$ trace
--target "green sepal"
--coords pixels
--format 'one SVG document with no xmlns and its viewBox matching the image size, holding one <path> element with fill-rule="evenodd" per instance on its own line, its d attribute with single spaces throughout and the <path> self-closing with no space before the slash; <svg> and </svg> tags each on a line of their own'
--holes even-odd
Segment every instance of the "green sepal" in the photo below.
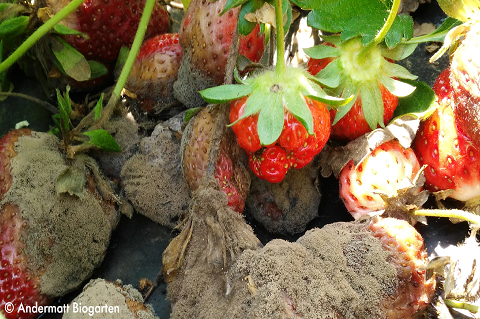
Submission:
<svg viewBox="0 0 480 319">
<path fill-rule="evenodd" d="M 271 92 L 266 92 L 262 90 L 258 89 L 254 90 L 247 100 L 243 114 L 234 122 L 228 126 L 233 126 L 239 121 L 245 118 L 258 112 L 263 108 L 268 108 L 268 106 L 271 102 L 270 101 L 275 93 Z"/>
<path fill-rule="evenodd" d="M 206 102 L 214 104 L 219 104 L 229 102 L 248 95 L 252 93 L 253 87 L 249 85 L 237 84 L 227 84 L 225 85 L 218 86 L 199 91 L 199 93 Z"/>
<path fill-rule="evenodd" d="M 52 37 L 52 50 L 56 58 L 61 65 L 65 73 L 72 78 L 77 81 L 85 81 L 91 79 L 91 73 L 90 66 L 84 56 L 65 41 L 59 37 Z"/>
<path fill-rule="evenodd" d="M 342 45 L 342 41 L 340 37 L 341 36 L 335 35 L 322 35 L 323 40 L 326 42 L 332 43 L 334 46 L 339 47 Z"/>
<path fill-rule="evenodd" d="M 30 20 L 28 16 L 21 16 L 13 18 L 3 21 L 0 25 L 0 39 L 3 39 L 7 37 L 11 38 L 21 34 L 27 29 Z"/>
<path fill-rule="evenodd" d="M 187 110 L 186 111 L 184 117 L 184 122 L 187 123 L 197 114 L 205 107 L 194 107 L 196 108 L 191 108 Z"/>
<path fill-rule="evenodd" d="M 380 70 L 387 76 L 393 78 L 393 77 L 405 79 L 416 80 L 418 77 L 410 73 L 407 69 L 400 65 L 395 63 L 392 63 L 384 59 L 382 59 L 380 66 Z"/>
<path fill-rule="evenodd" d="M 420 118 L 424 114 L 428 114 L 434 110 L 436 105 L 435 103 L 436 95 L 432 88 L 424 82 L 419 81 L 403 80 L 416 88 L 411 95 L 404 97 L 398 98 L 398 104 L 395 110 L 394 114 L 394 118 L 406 114 L 417 114 Z"/>
<path fill-rule="evenodd" d="M 347 98 L 341 98 L 328 95 L 314 80 L 312 80 L 302 86 L 302 94 L 305 96 L 317 101 L 336 107 L 344 105 L 350 102 L 353 97 L 351 95 Z"/>
<path fill-rule="evenodd" d="M 350 111 L 357 99 L 359 91 L 359 87 L 350 80 L 348 80 L 345 85 L 342 92 L 341 96 L 346 99 L 350 98 L 348 103 L 344 105 L 337 107 L 336 110 L 335 117 L 333 121 L 332 125 L 334 125 Z"/>
<path fill-rule="evenodd" d="M 342 79 L 342 74 L 343 68 L 341 64 L 341 59 L 336 59 L 331 62 L 323 69 L 315 75 L 317 81 L 330 88 L 334 88 L 338 87 Z"/>
<path fill-rule="evenodd" d="M 313 117 L 310 110 L 307 105 L 304 97 L 300 93 L 296 91 L 289 92 L 284 92 L 283 97 L 283 101 L 285 106 L 295 117 L 307 130 L 310 135 L 314 135 L 314 130 Z"/>
<path fill-rule="evenodd" d="M 257 130 L 259 137 L 260 143 L 263 145 L 269 145 L 274 143 L 279 137 L 283 129 L 284 119 L 284 113 L 282 93 L 269 92 L 268 104 L 264 105 L 259 114 L 257 125 Z"/>
<path fill-rule="evenodd" d="M 103 106 L 103 103 L 104 93 L 101 93 L 100 97 L 95 106 L 94 111 L 94 119 L 96 120 L 100 118 Z"/>
<path fill-rule="evenodd" d="M 84 143 L 94 144 L 93 145 L 102 150 L 107 151 L 116 152 L 120 152 L 121 148 L 112 136 L 108 131 L 101 129 L 95 130 L 82 133 L 89 137 L 89 141 Z"/>
<path fill-rule="evenodd" d="M 376 129 L 378 125 L 384 127 L 383 119 L 384 109 L 382 97 L 377 81 L 371 81 L 360 84 L 360 92 L 362 103 L 362 109 L 365 119 L 369 126 L 372 130 Z"/>
<path fill-rule="evenodd" d="M 389 92 L 398 97 L 404 97 L 410 95 L 415 89 L 415 87 L 409 84 L 392 78 L 381 74 L 378 78 L 379 81 Z"/>
<path fill-rule="evenodd" d="M 383 57 L 391 59 L 395 61 L 399 61 L 404 59 L 411 55 L 415 50 L 418 44 L 406 42 L 408 43 L 401 43 L 397 45 L 393 48 L 389 48 L 382 42 L 379 46 L 381 53 Z"/>
<path fill-rule="evenodd" d="M 446 36 L 450 30 L 462 24 L 461 21 L 451 17 L 447 17 L 443 23 L 437 29 L 430 33 L 426 35 L 421 36 L 412 38 L 407 42 L 413 44 L 417 43 L 434 42 L 443 42 Z"/>
<path fill-rule="evenodd" d="M 264 2 L 261 0 L 250 0 L 243 5 L 240 11 L 238 21 L 238 31 L 240 35 L 247 35 L 251 33 L 255 27 L 256 23 L 249 21 L 245 19 L 245 14 L 254 12 L 261 8 Z"/>
<path fill-rule="evenodd" d="M 406 14 L 402 14 L 395 17 L 395 21 L 385 37 L 385 43 L 389 48 L 393 48 L 403 40 L 401 39 L 409 40 L 413 35 L 413 20 L 411 16 Z"/>
<path fill-rule="evenodd" d="M 220 14 L 218 15 L 221 16 L 229 10 L 231 9 L 242 5 L 248 1 L 250 0 L 227 0 L 227 1 L 224 8 Z"/>
<path fill-rule="evenodd" d="M 303 51 L 311 58 L 316 59 L 320 59 L 338 57 L 340 56 L 340 49 L 336 47 L 332 47 L 327 45 L 319 45 L 309 48 L 305 48 Z"/>
<path fill-rule="evenodd" d="M 86 34 L 74 29 L 68 27 L 62 24 L 56 24 L 53 28 L 53 29 L 57 34 L 64 35 L 77 35 L 82 37 L 85 39 L 89 39 L 89 36 Z"/>
<path fill-rule="evenodd" d="M 108 73 L 108 69 L 106 68 L 104 64 L 100 63 L 101 62 L 93 61 L 89 60 L 88 63 L 91 71 L 91 75 L 90 79 L 94 79 L 102 76 Z"/>
<path fill-rule="evenodd" d="M 246 83 L 240 76 L 237 66 L 235 66 L 234 71 L 234 79 L 235 79 L 237 83 L 245 85 Z"/>
<path fill-rule="evenodd" d="M 459 20 L 463 22 L 466 22 L 470 20 L 475 21 L 480 20 L 480 0 L 459 0 L 455 1 L 449 0 L 437 0 L 437 2 L 441 8 L 447 15 L 451 17 Z"/>
</svg>

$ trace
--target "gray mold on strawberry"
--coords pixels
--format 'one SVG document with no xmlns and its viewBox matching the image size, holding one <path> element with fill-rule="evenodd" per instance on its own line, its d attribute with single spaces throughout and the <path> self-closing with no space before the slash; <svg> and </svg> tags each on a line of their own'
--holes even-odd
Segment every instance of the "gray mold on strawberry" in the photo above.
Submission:
<svg viewBox="0 0 480 319">
<path fill-rule="evenodd" d="M 52 135 L 34 132 L 31 137 L 20 137 L 15 146 L 16 155 L 11 161 L 12 185 L 0 203 L 2 206 L 8 203 L 18 206 L 23 220 L 28 224 L 21 238 L 24 243 L 29 269 L 39 278 L 41 293 L 52 297 L 61 296 L 75 289 L 86 279 L 90 277 L 94 269 L 99 266 L 105 255 L 112 229 L 116 226 L 118 216 L 111 198 L 103 198 L 96 186 L 105 183 L 98 180 L 100 177 L 98 168 L 92 159 L 85 156 L 78 157 L 74 160 L 70 170 L 77 179 L 73 182 L 81 185 L 82 189 L 78 196 L 65 193 L 58 194 L 54 185 L 58 176 L 67 171 L 66 158 L 58 151 L 59 139 Z"/>
<path fill-rule="evenodd" d="M 122 187 L 126 196 L 139 213 L 162 225 L 172 228 L 176 226 L 187 207 L 190 201 L 189 189 L 183 175 L 180 156 L 180 142 L 181 132 L 174 129 L 167 123 L 160 123 L 156 127 L 151 136 L 143 138 L 140 143 L 139 152 L 131 157 L 125 164 L 121 172 Z"/>
<path fill-rule="evenodd" d="M 251 174 L 252 182 L 246 204 L 249 213 L 271 233 L 292 234 L 304 232 L 308 223 L 318 216 L 318 211 L 321 198 L 317 183 L 318 169 L 311 164 L 300 170 L 290 170 L 285 177 L 280 183 L 270 183 Z"/>
</svg>

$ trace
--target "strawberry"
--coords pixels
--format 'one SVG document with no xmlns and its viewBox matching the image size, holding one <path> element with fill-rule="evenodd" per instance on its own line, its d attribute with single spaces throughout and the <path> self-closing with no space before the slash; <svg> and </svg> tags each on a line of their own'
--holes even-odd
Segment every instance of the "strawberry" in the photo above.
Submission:
<svg viewBox="0 0 480 319">
<path fill-rule="evenodd" d="M 98 170 L 93 161 L 85 156 L 72 161 L 72 167 L 65 166 L 65 158 L 58 150 L 59 140 L 52 135 L 34 132 L 28 129 L 12 130 L 0 140 L 0 313 L 3 312 L 7 303 L 13 303 L 14 311 L 10 313 L 5 312 L 6 318 L 35 318 L 40 314 L 21 311 L 20 304 L 24 306 L 39 306 L 48 305 L 55 297 L 59 297 L 76 288 L 88 277 L 104 257 L 112 229 L 115 225 L 117 218 L 114 203 L 104 198 L 109 188 L 101 188 L 106 193 L 102 195 L 97 187 Z M 80 180 L 82 199 L 63 190 L 63 182 L 72 183 L 71 176 Z M 83 172 L 81 164 L 86 168 Z"/>
<path fill-rule="evenodd" d="M 213 146 L 212 141 L 215 128 L 215 122 L 218 115 L 217 109 L 212 112 L 207 108 L 205 108 L 189 123 L 189 127 L 184 134 L 183 148 L 182 152 L 184 176 L 191 191 L 199 189 L 206 174 L 209 162 L 210 151 Z M 216 160 L 214 176 L 217 181 L 220 190 L 227 195 L 227 203 L 231 208 L 240 213 L 244 211 L 246 197 L 248 191 L 249 181 L 238 162 L 237 156 L 234 148 L 229 145 L 230 136 L 226 133 L 220 142 L 219 149 L 219 158 Z"/>
<path fill-rule="evenodd" d="M 227 60 L 230 54 L 230 49 L 237 26 L 240 8 L 233 8 L 220 15 L 228 0 L 217 0 L 213 1 L 203 0 L 192 0 L 187 9 L 179 30 L 180 44 L 184 51 L 179 77 L 174 87 L 175 95 L 179 101 L 189 107 L 204 105 L 203 101 L 197 92 L 206 88 L 221 84 L 225 82 Z M 254 62 L 259 62 L 265 47 L 265 37 L 257 26 L 248 36 L 240 36 L 238 53 L 243 54 Z"/>
<path fill-rule="evenodd" d="M 232 102 L 230 108 L 230 122 L 233 123 L 239 120 L 236 124 L 232 126 L 234 132 L 237 137 L 237 143 L 247 152 L 255 152 L 259 150 L 261 146 L 258 134 L 257 129 L 258 116 L 250 116 L 240 120 L 241 115 L 243 114 L 248 97 L 244 97 L 239 99 Z"/>
<path fill-rule="evenodd" d="M 438 96 L 436 102 L 437 108 L 433 114 L 421 124 L 414 142 L 413 147 L 421 164 L 428 166 L 425 170 L 426 186 L 430 191 L 451 190 L 450 197 L 462 201 L 475 202 L 480 195 L 480 164 L 478 160 L 480 150 L 478 144 L 466 135 L 455 111 L 455 101 L 453 87 L 450 82 L 449 70 L 444 70 L 433 87 Z"/>
<path fill-rule="evenodd" d="M 140 108 L 147 112 L 151 112 L 160 113 L 175 101 L 173 95 L 173 84 L 177 78 L 178 70 L 183 53 L 178 41 L 178 33 L 165 33 L 146 40 L 142 45 L 130 73 L 126 84 L 126 88 L 137 95 L 137 99 Z"/>
<path fill-rule="evenodd" d="M 398 103 L 398 97 L 408 95 L 415 89 L 408 84 L 398 81 L 398 78 L 413 79 L 417 78 L 399 65 L 394 63 L 392 59 L 398 59 L 394 56 L 384 47 L 377 44 L 364 49 L 360 38 L 356 37 L 343 42 L 337 36 L 328 37 L 328 42 L 306 51 L 311 57 L 308 63 L 308 71 L 317 77 L 320 82 L 331 89 L 339 96 L 347 97 L 353 94 L 354 98 L 350 103 L 335 110 L 330 111 L 333 125 L 332 130 L 332 138 L 342 141 L 350 141 L 378 127 L 383 127 L 392 117 Z"/>
<path fill-rule="evenodd" d="M 273 145 L 265 148 L 261 156 L 260 163 L 260 168 L 261 176 L 265 179 L 270 182 L 275 183 L 282 181 L 290 166 L 287 158 L 287 154 L 285 150 L 281 147 L 277 145 Z"/>
<path fill-rule="evenodd" d="M 145 0 L 86 0 L 77 10 L 66 17 L 61 23 L 68 27 L 81 32 L 88 36 L 88 40 L 84 37 L 76 35 L 72 35 L 64 36 L 65 40 L 86 57 L 87 60 L 93 60 L 101 62 L 110 63 L 116 61 L 121 47 L 125 46 L 129 47 L 132 43 L 145 5 Z M 156 2 L 145 36 L 145 40 L 156 35 L 168 32 L 171 26 L 170 18 L 166 7 L 158 2 Z M 71 1 L 69 0 L 46 0 L 46 4 L 51 10 L 53 14 L 57 13 Z"/>
<path fill-rule="evenodd" d="M 396 195 L 399 188 L 399 184 L 406 178 L 413 180 L 420 169 L 420 164 L 411 148 L 404 149 L 398 141 L 394 140 L 382 144 L 376 148 L 360 163 L 355 167 L 352 160 L 344 167 L 339 176 L 340 196 L 351 215 L 357 219 L 371 212 L 385 209 L 386 205 L 383 199 L 376 192 L 381 192 L 391 196 Z"/>
</svg>

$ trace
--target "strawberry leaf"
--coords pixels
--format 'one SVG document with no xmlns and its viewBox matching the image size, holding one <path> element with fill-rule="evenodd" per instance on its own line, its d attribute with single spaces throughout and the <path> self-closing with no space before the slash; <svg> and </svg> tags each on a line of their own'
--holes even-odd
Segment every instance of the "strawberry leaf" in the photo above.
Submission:
<svg viewBox="0 0 480 319">
<path fill-rule="evenodd" d="M 90 67 L 91 72 L 91 76 L 90 79 L 94 79 L 102 76 L 108 73 L 108 69 L 102 63 L 95 61 L 87 61 Z"/>
<path fill-rule="evenodd" d="M 257 130 L 259 137 L 261 145 L 268 145 L 272 144 L 277 140 L 281 133 L 283 129 L 284 119 L 284 112 L 282 95 L 281 93 L 269 92 L 268 104 L 264 104 L 259 114 L 257 126 Z"/>
<path fill-rule="evenodd" d="M 227 1 L 223 10 L 219 15 L 220 16 L 227 12 L 229 10 L 238 6 L 240 6 L 247 2 L 249 0 L 227 0 Z"/>
<path fill-rule="evenodd" d="M 390 48 L 394 47 L 398 44 L 404 39 L 409 40 L 413 35 L 413 19 L 408 15 L 402 14 L 395 17 L 395 21 L 386 36 L 385 41 L 386 45 Z"/>
<path fill-rule="evenodd" d="M 253 89 L 250 85 L 234 84 L 227 84 L 206 89 L 199 92 L 202 97 L 206 102 L 214 104 L 219 104 L 231 101 L 248 95 L 252 93 Z"/>
<path fill-rule="evenodd" d="M 28 26 L 30 20 L 28 16 L 21 16 L 13 18 L 3 21 L 0 25 L 0 39 L 3 39 L 7 37 L 14 37 L 24 33 Z"/>
<path fill-rule="evenodd" d="M 58 89 L 56 89 L 57 97 L 57 101 L 59 109 L 60 129 L 64 132 L 69 132 L 70 130 L 70 122 L 71 106 L 68 91 L 69 93 L 69 86 L 67 86 L 66 95 L 65 93 L 65 98 L 63 97 Z"/>
<path fill-rule="evenodd" d="M 248 13 L 253 13 L 262 7 L 262 6 L 264 2 L 261 0 L 250 0 L 242 7 L 239 14 L 238 23 L 238 30 L 239 34 L 243 35 L 247 35 L 252 32 L 255 27 L 256 23 L 252 22 L 249 21 L 245 19 L 245 15 Z"/>
<path fill-rule="evenodd" d="M 315 8 L 319 5 L 318 0 L 291 0 L 291 2 L 299 7 L 304 10 L 311 10 Z"/>
<path fill-rule="evenodd" d="M 307 105 L 305 100 L 303 96 L 298 92 L 292 91 L 294 92 L 285 92 L 283 96 L 283 102 L 286 107 L 307 130 L 310 135 L 314 135 L 313 122 L 313 117 L 310 110 Z"/>
<path fill-rule="evenodd" d="M 100 96 L 100 97 L 95 106 L 94 111 L 94 119 L 97 120 L 100 118 L 102 110 L 103 104 L 104 93 L 103 92 Z"/>
<path fill-rule="evenodd" d="M 360 93 L 362 101 L 362 110 L 369 127 L 373 130 L 377 128 L 378 124 L 382 127 L 384 127 L 383 118 L 384 110 L 381 92 L 376 81 L 370 81 L 361 84 L 360 89 Z"/>
<path fill-rule="evenodd" d="M 411 95 L 404 97 L 398 99 L 398 104 L 396 110 L 395 108 L 394 117 L 397 117 L 406 114 L 416 114 L 427 113 L 434 108 L 436 96 L 434 92 L 430 86 L 423 82 L 419 81 L 403 80 L 416 88 Z"/>
<path fill-rule="evenodd" d="M 417 37 L 415 37 L 409 40 L 408 43 L 414 43 L 435 42 L 443 42 L 445 38 L 445 37 L 451 29 L 462 24 L 462 22 L 456 19 L 451 17 L 447 17 L 440 27 L 439 27 L 434 31 L 429 34 Z"/>
<path fill-rule="evenodd" d="M 85 39 L 89 39 L 88 35 L 83 33 L 79 31 L 68 27 L 62 24 L 58 24 L 54 26 L 53 29 L 57 34 L 64 35 L 77 35 L 82 37 Z"/>
<path fill-rule="evenodd" d="M 94 144 L 98 148 L 105 151 L 118 152 L 122 151 L 118 144 L 108 131 L 101 129 L 95 130 L 82 133 L 89 137 L 89 141 L 84 143 Z"/>
<path fill-rule="evenodd" d="M 61 65 L 66 74 L 71 77 L 77 81 L 85 81 L 91 79 L 91 73 L 90 66 L 84 56 L 79 52 L 62 39 L 59 37 L 52 37 L 52 50 L 54 54 L 58 61 Z"/>
</svg>

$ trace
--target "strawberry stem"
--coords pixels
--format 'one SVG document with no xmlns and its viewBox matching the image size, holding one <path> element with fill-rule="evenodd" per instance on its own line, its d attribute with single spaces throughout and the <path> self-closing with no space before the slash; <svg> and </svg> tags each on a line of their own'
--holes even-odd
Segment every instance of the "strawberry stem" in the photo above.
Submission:
<svg viewBox="0 0 480 319">
<path fill-rule="evenodd" d="M 452 308 L 463 309 L 467 310 L 473 313 L 478 313 L 479 309 L 479 307 L 475 305 L 468 303 L 463 302 L 450 299 L 444 299 L 444 301 L 447 306 Z"/>
<path fill-rule="evenodd" d="M 276 74 L 278 76 L 283 76 L 285 73 L 286 63 L 285 65 L 284 50 L 285 52 L 284 38 L 283 19 L 282 0 L 276 0 L 275 11 L 276 20 L 277 44 L 277 49 Z"/>
<path fill-rule="evenodd" d="M 89 131 L 98 129 L 102 126 L 104 122 L 108 120 L 113 112 L 122 92 L 139 51 L 142 44 L 155 3 L 155 0 L 147 0 L 139 24 L 134 40 L 119 77 L 112 93 L 100 117 L 89 129 Z"/>
<path fill-rule="evenodd" d="M 480 225 L 480 216 L 474 214 L 466 211 L 456 209 L 446 210 L 440 210 L 420 209 L 414 211 L 413 214 L 417 216 L 443 217 L 454 218 L 459 219 L 470 222 L 475 224 Z"/>
<path fill-rule="evenodd" d="M 365 57 L 370 49 L 375 46 L 382 42 L 385 37 L 393 24 L 398 12 L 399 7 L 401 2 L 401 0 L 394 0 L 388 17 L 385 23 L 375 37 L 373 41 L 366 45 L 359 54 L 358 57 L 362 59 Z"/>
<path fill-rule="evenodd" d="M 57 24 L 64 18 L 69 14 L 78 8 L 85 0 L 73 0 L 68 4 L 61 10 L 50 19 L 43 24 L 24 41 L 11 55 L 0 64 L 0 72 L 2 72 L 12 65 L 42 37 L 47 33 Z"/>
</svg>

